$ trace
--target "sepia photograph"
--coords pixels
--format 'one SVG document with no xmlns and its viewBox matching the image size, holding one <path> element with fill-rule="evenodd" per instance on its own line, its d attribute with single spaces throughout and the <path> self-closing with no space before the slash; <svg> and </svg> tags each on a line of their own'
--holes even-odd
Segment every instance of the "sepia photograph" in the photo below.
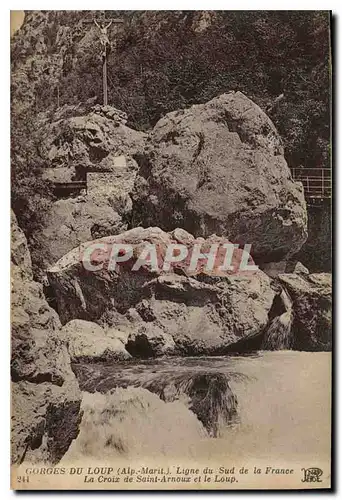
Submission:
<svg viewBox="0 0 342 500">
<path fill-rule="evenodd" d="M 334 19 L 328 10 L 14 10 L 10 11 L 11 189 L 11 484 L 12 490 L 148 490 L 152 491 L 281 490 L 332 489 L 332 192 L 332 47 Z"/>
</svg>

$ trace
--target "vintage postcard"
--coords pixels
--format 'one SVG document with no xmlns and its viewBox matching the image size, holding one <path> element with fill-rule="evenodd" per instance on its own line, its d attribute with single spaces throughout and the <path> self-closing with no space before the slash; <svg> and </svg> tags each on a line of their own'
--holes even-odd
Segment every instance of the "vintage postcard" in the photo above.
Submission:
<svg viewBox="0 0 342 500">
<path fill-rule="evenodd" d="M 294 490 L 331 488 L 332 344 L 331 224 L 332 182 L 331 159 L 331 16 L 329 11 L 11 11 L 11 326 L 11 485 L 14 490 Z"/>
</svg>

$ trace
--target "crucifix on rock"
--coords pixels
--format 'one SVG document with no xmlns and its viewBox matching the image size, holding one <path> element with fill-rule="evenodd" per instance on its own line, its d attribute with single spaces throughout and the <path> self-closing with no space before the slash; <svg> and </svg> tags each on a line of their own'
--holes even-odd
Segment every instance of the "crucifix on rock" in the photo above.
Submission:
<svg viewBox="0 0 342 500">
<path fill-rule="evenodd" d="M 108 35 L 108 30 L 112 24 L 122 24 L 124 20 L 120 19 L 113 19 L 99 19 L 101 20 L 94 19 L 93 21 L 96 26 L 99 30 L 99 38 L 101 46 L 102 65 L 103 83 L 103 104 L 106 105 L 108 104 L 108 98 L 107 75 L 107 57 L 109 52 L 110 46 L 110 41 Z"/>
</svg>

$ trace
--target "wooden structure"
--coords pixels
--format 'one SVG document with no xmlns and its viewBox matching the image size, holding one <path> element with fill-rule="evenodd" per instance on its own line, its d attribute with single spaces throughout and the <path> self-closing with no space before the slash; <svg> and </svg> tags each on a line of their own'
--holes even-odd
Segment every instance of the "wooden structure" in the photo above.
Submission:
<svg viewBox="0 0 342 500">
<path fill-rule="evenodd" d="M 332 196 L 332 188 L 331 169 L 298 167 L 291 170 L 294 180 L 299 181 L 303 183 L 305 199 L 309 205 L 322 204 L 325 200 L 330 200 Z"/>
<path fill-rule="evenodd" d="M 122 24 L 124 20 L 117 18 L 112 18 L 108 19 L 104 18 L 97 19 L 95 18 L 91 20 L 88 19 L 81 21 L 85 24 L 94 24 L 99 30 L 99 37 L 102 48 L 102 70 L 103 92 L 103 105 L 108 105 L 108 90 L 107 67 L 107 59 L 108 51 L 110 43 L 107 34 L 107 29 L 113 24 Z"/>
<path fill-rule="evenodd" d="M 73 181 L 71 182 L 54 182 L 53 185 L 53 189 L 54 193 L 58 198 L 69 197 L 72 195 L 79 195 L 83 189 L 84 190 L 87 191 L 87 181 Z"/>
</svg>

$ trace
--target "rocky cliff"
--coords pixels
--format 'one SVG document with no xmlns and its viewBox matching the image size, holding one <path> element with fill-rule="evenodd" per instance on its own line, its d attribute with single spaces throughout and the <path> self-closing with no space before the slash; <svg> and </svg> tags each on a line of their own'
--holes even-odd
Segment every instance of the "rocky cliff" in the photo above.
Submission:
<svg viewBox="0 0 342 500">
<path fill-rule="evenodd" d="M 12 461 L 58 463 L 78 434 L 82 416 L 81 395 L 73 370 L 82 372 L 82 363 L 107 364 L 150 357 L 220 355 L 255 351 L 291 349 L 311 351 L 331 351 L 331 277 L 324 273 L 313 273 L 295 260 L 307 238 L 307 213 L 302 184 L 293 180 L 286 158 L 299 163 L 288 133 L 284 144 L 275 125 L 264 110 L 270 101 L 259 88 L 253 101 L 250 90 L 242 93 L 236 79 L 230 87 L 217 43 L 227 25 L 238 39 L 232 25 L 219 13 L 156 12 L 124 13 L 124 33 L 117 34 L 117 47 L 108 56 L 110 100 L 121 108 L 100 105 L 101 88 L 97 76 L 100 63 L 96 30 L 90 12 L 27 12 L 24 24 L 12 41 L 13 177 L 13 200 L 27 237 L 12 215 Z M 229 421 L 235 417 L 237 402 L 228 384 L 215 374 L 209 377 L 181 378 L 174 387 L 174 396 L 185 393 L 199 419 L 211 434 L 217 436 L 216 421 L 221 412 Z M 111 249 L 116 245 L 131 245 L 132 255 L 113 268 L 108 265 L 108 252 L 86 253 L 95 246 Z M 169 73 L 165 62 L 163 75 L 152 67 L 141 45 L 153 47 L 152 61 L 164 61 L 164 53 L 154 54 L 164 37 L 170 41 Z M 211 271 L 205 267 L 206 256 L 213 244 L 220 248 L 236 243 L 231 267 L 221 269 L 225 257 L 219 250 Z M 175 260 L 170 268 L 162 266 L 170 245 L 184 245 L 186 258 Z M 196 66 L 197 81 L 192 70 L 175 67 L 180 49 L 189 50 L 188 63 Z M 208 62 L 212 42 L 218 70 L 197 59 L 200 46 Z M 244 244 L 250 244 L 249 271 L 240 270 Z M 156 263 L 140 260 L 146 246 L 155 250 Z M 265 43 L 262 25 L 246 15 L 244 33 L 249 21 Z M 213 398 L 203 403 L 203 391 L 223 403 L 212 416 Z M 202 256 L 191 270 L 188 266 L 196 247 Z M 302 126 L 290 112 L 293 136 Z M 164 388 L 147 388 L 168 400 Z M 132 68 L 137 72 L 138 56 L 140 78 L 132 77 Z M 276 44 L 278 23 L 271 39 Z M 319 27 L 322 19 L 318 16 L 312 22 Z M 280 83 L 269 92 L 274 98 Z M 264 72 L 253 65 L 255 76 Z M 309 78 L 318 79 L 312 67 Z M 202 92 L 195 94 L 196 84 Z M 296 19 L 288 23 L 296 27 Z"/>
<path fill-rule="evenodd" d="M 70 366 L 70 359 L 65 343 L 59 333 L 60 321 L 55 311 L 48 306 L 44 296 L 41 284 L 33 281 L 29 253 L 25 237 L 17 224 L 15 217 L 12 213 L 12 296 L 11 300 L 12 316 L 12 354 L 11 365 L 12 387 L 12 462 L 21 463 L 24 459 L 33 462 L 57 463 L 69 447 L 72 440 L 76 438 L 81 417 L 80 405 L 81 397 L 77 382 Z"/>
<path fill-rule="evenodd" d="M 277 178 L 283 184 L 288 173 L 279 158 L 285 156 L 289 166 L 330 167 L 329 150 L 329 14 L 324 12 L 265 12 L 161 11 L 97 11 L 98 16 L 121 17 L 123 23 L 107 31 L 112 48 L 108 56 L 109 103 L 128 114 L 130 129 L 149 130 L 163 116 L 150 141 L 158 143 L 158 132 L 165 126 L 184 137 L 178 147 L 178 160 L 184 168 L 188 140 L 196 151 L 198 138 L 189 134 L 172 126 L 170 111 L 187 109 L 186 119 L 195 121 L 202 108 L 190 107 L 200 102 L 206 111 L 209 103 L 228 110 L 226 127 L 217 113 L 222 134 L 216 140 L 218 147 L 231 134 L 226 146 L 232 156 L 239 152 L 239 162 L 245 165 L 251 160 L 257 171 L 276 165 L 272 187 L 268 195 L 269 184 L 260 183 L 257 201 L 272 213 L 273 208 L 284 210 L 268 223 L 278 232 L 277 225 L 289 226 L 288 232 L 296 231 L 296 248 L 300 247 L 306 237 L 302 214 L 298 206 L 300 196 L 288 181 L 284 193 L 276 189 Z M 23 25 L 12 39 L 12 105 L 13 129 L 17 130 L 19 121 L 26 121 L 32 130 L 39 129 L 39 138 L 44 135 L 50 145 L 57 139 L 55 135 L 61 118 L 65 126 L 65 137 L 59 139 L 65 146 L 49 153 L 56 160 L 68 154 L 68 127 L 73 135 L 80 116 L 91 114 L 89 100 L 94 104 L 102 101 L 100 42 L 91 11 L 26 11 Z M 127 229 L 126 218 L 129 202 L 118 210 L 117 203 L 100 205 L 93 203 L 61 202 L 51 209 L 51 221 L 45 219 L 46 235 L 31 245 L 32 216 L 26 220 L 17 212 L 32 249 L 42 243 L 41 254 L 46 254 L 46 266 L 59 257 L 48 246 L 48 241 L 60 224 L 74 245 L 88 239 L 92 229 L 86 222 L 87 217 L 98 219 L 91 238 L 110 233 L 109 226 L 114 226 L 120 231 Z M 277 158 L 248 158 L 249 153 L 240 153 L 250 143 L 242 135 L 254 135 L 251 113 L 269 130 L 269 121 L 253 108 L 239 125 L 239 110 L 245 113 L 247 102 L 235 99 L 235 115 L 223 98 L 211 100 L 232 90 L 241 91 L 273 119 L 284 141 L 284 152 Z M 199 185 L 198 200 L 185 200 L 195 215 L 195 225 L 204 217 L 211 217 L 212 208 L 205 193 L 210 186 L 199 157 L 196 167 Z M 314 270 L 322 270 L 319 252 L 310 244 L 309 250 L 313 257 L 305 257 L 306 262 L 312 261 Z M 25 140 L 20 136 L 13 141 L 20 143 L 18 157 L 33 154 L 31 145 L 25 150 Z M 207 122 L 206 137 L 210 142 L 210 118 L 205 110 L 202 125 Z M 229 175 L 223 174 L 231 188 L 222 187 L 230 197 L 235 189 Z M 97 118 L 85 135 L 94 133 L 94 126 L 102 128 L 106 125 Z M 29 176 L 40 158 L 33 156 L 32 163 L 22 176 Z M 241 196 L 236 201 L 249 203 L 250 195 L 241 189 Z M 234 224 L 234 235 L 245 237 L 245 229 Z M 94 154 L 101 156 L 109 141 L 101 137 L 104 141 Z M 170 149 L 170 143 L 156 147 L 160 156 Z M 286 243 L 279 240 L 279 253 L 287 254 Z M 74 120 L 66 120 L 65 110 L 71 107 Z M 206 141 L 202 158 L 212 157 Z M 229 164 L 228 159 L 216 158 L 221 168 Z M 233 132 L 238 134 L 243 147 L 234 143 Z M 322 251 L 329 255 L 328 242 L 324 239 Z M 214 226 L 224 226 L 224 222 L 217 220 L 213 211 Z M 231 209 L 226 206 L 224 212 L 232 223 Z M 48 124 L 48 138 L 41 126 L 42 121 Z M 151 162 L 154 171 L 158 172 L 157 158 Z M 129 162 L 129 172 L 134 178 L 134 164 Z M 21 189 L 13 182 L 14 197 Z M 181 183 L 188 192 L 190 188 L 184 178 Z M 175 187 L 167 184 L 168 196 Z M 197 234 L 194 227 L 186 227 L 190 232 Z M 259 136 L 268 134 L 259 127 Z M 36 271 L 36 259 L 33 251 L 33 263 Z M 31 191 L 23 196 L 32 199 Z M 62 251 L 71 250 L 66 243 Z M 281 43 L 285 32 L 287 43 Z M 18 161 L 13 157 L 14 171 Z M 174 176 L 175 164 L 169 171 Z M 192 190 L 185 195 L 193 198 Z M 61 170 L 57 178 L 64 178 Z M 260 143 L 254 149 L 264 148 Z M 19 205 L 23 204 L 21 195 Z"/>
<path fill-rule="evenodd" d="M 216 96 L 231 90 L 241 90 L 270 113 L 285 140 L 287 159 L 294 166 L 329 166 L 329 73 L 330 19 L 328 11 L 97 11 L 96 16 L 119 17 L 124 21 L 122 25 L 111 26 L 107 33 L 113 48 L 108 57 L 109 103 L 129 114 L 130 122 L 135 128 L 146 129 L 168 112 L 187 107 L 195 103 L 204 103 Z M 24 23 L 12 40 L 12 92 L 14 104 L 19 111 L 33 107 L 36 111 L 54 109 L 59 105 L 71 105 L 96 97 L 101 101 L 101 56 L 97 29 L 92 21 L 95 13 L 87 11 L 26 11 Z M 282 94 L 283 100 L 275 100 Z"/>
<path fill-rule="evenodd" d="M 51 117 L 41 115 L 38 133 L 41 139 L 37 154 L 43 162 L 40 177 L 55 189 L 50 207 L 42 216 L 40 225 L 31 233 L 30 244 L 45 292 L 56 310 L 47 305 L 41 284 L 34 281 L 27 242 L 14 217 L 12 251 L 13 273 L 12 324 L 13 437 L 12 460 L 18 462 L 25 460 L 55 463 L 63 456 L 78 433 L 81 416 L 79 388 L 69 363 L 106 362 L 170 355 L 218 355 L 262 349 L 331 350 L 331 285 L 326 275 L 311 275 L 299 264 L 291 275 L 280 272 L 306 240 L 306 210 L 301 185 L 293 181 L 284 157 L 281 140 L 273 124 L 260 108 L 242 94 L 233 92 L 187 110 L 168 114 L 148 135 L 126 127 L 126 115 L 112 107 L 93 106 L 81 108 L 64 107 Z M 133 258 L 117 269 L 86 270 L 82 257 L 87 247 L 99 243 L 107 245 L 128 244 L 134 247 Z M 241 246 L 233 258 L 232 271 L 208 274 L 201 260 L 192 272 L 188 272 L 188 261 L 195 245 L 204 255 L 214 243 L 220 247 L 233 242 Z M 144 245 L 154 245 L 158 262 L 164 258 L 168 245 L 178 243 L 186 246 L 189 258 L 166 270 L 144 265 L 132 270 Z M 253 244 L 249 264 L 260 263 L 265 268 L 241 273 L 238 266 L 242 256 L 241 244 Z M 82 183 L 82 191 L 75 193 L 63 192 L 63 186 L 73 186 L 75 181 Z M 219 254 L 217 265 L 222 265 L 223 256 Z"/>
<path fill-rule="evenodd" d="M 41 175 L 42 179 L 54 188 L 55 195 L 48 208 L 41 218 L 39 230 L 34 232 L 31 238 L 32 257 L 35 263 L 39 262 L 40 269 L 46 269 L 66 253 L 79 244 L 90 239 L 126 230 L 131 220 L 132 200 L 130 195 L 139 166 L 134 159 L 144 148 L 145 134 L 126 127 L 127 118 L 125 114 L 109 106 L 91 106 L 82 110 L 78 107 L 70 107 L 66 106 L 48 118 L 42 114 L 36 136 L 40 138 L 39 155 L 44 166 Z M 64 192 L 57 187 L 62 183 L 71 183 L 75 181 L 84 181 L 84 189 L 73 192 Z"/>
<path fill-rule="evenodd" d="M 55 196 L 40 217 L 39 229 L 33 231 L 29 240 L 33 261 L 41 269 L 46 269 L 62 256 L 80 243 L 96 238 L 119 233 L 137 225 L 155 225 L 169 231 L 180 226 L 196 236 L 207 237 L 214 233 L 241 245 L 251 243 L 253 257 L 259 263 L 279 261 L 289 258 L 300 249 L 307 237 L 307 217 L 302 185 L 293 181 L 284 157 L 282 142 L 272 122 L 260 108 L 240 92 L 231 92 L 202 105 L 166 115 L 148 135 L 126 127 L 126 115 L 112 107 L 94 106 L 89 108 L 65 107 L 48 118 L 42 114 L 36 136 L 40 138 L 38 155 L 43 167 L 39 177 L 55 189 Z M 58 191 L 57 185 L 83 180 L 85 190 L 71 193 Z"/>
</svg>

